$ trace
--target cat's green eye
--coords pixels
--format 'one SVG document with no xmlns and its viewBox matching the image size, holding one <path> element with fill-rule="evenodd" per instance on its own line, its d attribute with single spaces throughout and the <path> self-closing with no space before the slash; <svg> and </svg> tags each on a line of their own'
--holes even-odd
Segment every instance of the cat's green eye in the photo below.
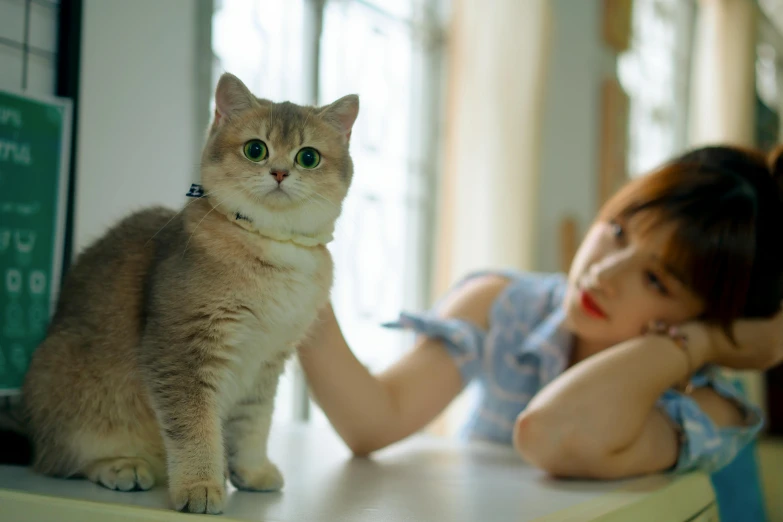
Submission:
<svg viewBox="0 0 783 522">
<path fill-rule="evenodd" d="M 243 151 L 246 158 L 254 162 L 259 162 L 267 158 L 268 154 L 267 147 L 263 141 L 255 139 L 247 142 L 244 146 Z"/>
<path fill-rule="evenodd" d="M 315 149 L 310 147 L 305 147 L 298 152 L 296 156 L 296 163 L 302 167 L 306 169 L 312 169 L 318 166 L 320 162 L 321 157 L 319 152 Z"/>
</svg>

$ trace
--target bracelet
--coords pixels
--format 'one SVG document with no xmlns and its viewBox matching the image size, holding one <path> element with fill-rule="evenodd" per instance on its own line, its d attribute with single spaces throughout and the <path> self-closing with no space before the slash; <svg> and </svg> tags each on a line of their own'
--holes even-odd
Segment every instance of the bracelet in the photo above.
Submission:
<svg viewBox="0 0 783 522">
<path fill-rule="evenodd" d="M 684 354 L 687 362 L 687 373 L 683 382 L 675 386 L 675 389 L 685 394 L 689 394 L 693 388 L 690 378 L 694 370 L 692 358 L 688 346 L 688 336 L 677 326 L 671 326 L 661 321 L 653 321 L 647 328 L 646 333 L 661 335 L 668 337 Z"/>
</svg>

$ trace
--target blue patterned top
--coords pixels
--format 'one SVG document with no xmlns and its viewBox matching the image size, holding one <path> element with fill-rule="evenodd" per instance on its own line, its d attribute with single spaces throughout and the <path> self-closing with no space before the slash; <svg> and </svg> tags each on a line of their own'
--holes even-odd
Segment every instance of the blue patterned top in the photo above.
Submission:
<svg viewBox="0 0 783 522">
<path fill-rule="evenodd" d="M 437 317 L 443 299 L 431 310 L 422 314 L 401 314 L 399 320 L 386 326 L 413 330 L 424 335 L 441 339 L 460 370 L 465 384 L 478 380 L 480 393 L 477 405 L 463 429 L 462 436 L 511 444 L 514 423 L 520 412 L 524 410 L 534 395 L 567 368 L 573 337 L 564 327 L 565 312 L 562 305 L 567 285 L 566 276 L 559 274 L 504 272 L 483 272 L 473 274 L 459 282 L 451 291 L 473 278 L 492 273 L 510 278 L 511 282 L 501 293 L 491 307 L 488 332 L 467 321 Z M 679 472 L 697 469 L 712 473 L 729 464 L 742 449 L 757 436 L 763 424 L 761 411 L 746 400 L 738 387 L 720 374 L 716 368 L 708 367 L 695 375 L 691 382 L 696 387 L 710 386 L 719 394 L 736 402 L 744 411 L 747 421 L 744 427 L 718 428 L 693 399 L 672 389 L 666 391 L 656 403 L 680 430 L 681 448 L 674 471 Z"/>
</svg>

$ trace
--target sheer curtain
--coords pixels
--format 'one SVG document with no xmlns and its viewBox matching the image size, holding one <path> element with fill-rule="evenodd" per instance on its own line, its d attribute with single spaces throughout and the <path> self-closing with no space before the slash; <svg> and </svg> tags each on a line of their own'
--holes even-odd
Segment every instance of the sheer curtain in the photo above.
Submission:
<svg viewBox="0 0 783 522">
<path fill-rule="evenodd" d="M 551 8 L 547 0 L 492 0 L 492 9 L 482 0 L 455 0 L 452 6 L 452 18 L 449 34 L 445 134 L 435 238 L 435 265 L 432 296 L 440 296 L 459 278 L 472 270 L 502 267 L 531 269 L 533 264 L 541 151 L 541 142 Z M 447 434 L 452 432 L 475 396 L 470 390 L 454 403 L 430 428 L 434 433 Z"/>
<path fill-rule="evenodd" d="M 495 267 L 531 268 L 536 209 L 537 180 L 541 153 L 542 115 L 550 8 L 546 0 L 493 0 L 491 9 L 482 0 L 456 0 L 453 5 L 453 16 L 450 37 L 446 134 L 437 231 L 434 295 L 441 295 L 453 281 L 471 270 Z"/>
</svg>

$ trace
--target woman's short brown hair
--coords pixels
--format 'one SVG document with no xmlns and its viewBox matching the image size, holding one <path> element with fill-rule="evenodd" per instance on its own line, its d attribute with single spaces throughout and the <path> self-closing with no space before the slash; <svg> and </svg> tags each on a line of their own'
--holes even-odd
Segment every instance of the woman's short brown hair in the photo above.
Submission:
<svg viewBox="0 0 783 522">
<path fill-rule="evenodd" d="M 780 154 L 774 152 L 769 163 L 761 152 L 718 146 L 697 149 L 684 154 L 649 174 L 633 180 L 605 204 L 598 218 L 604 220 L 625 220 L 644 210 L 646 231 L 657 225 L 674 224 L 675 231 L 660 258 L 706 304 L 702 319 L 729 327 L 732 321 L 741 317 L 769 317 L 779 310 L 783 294 L 783 194 L 780 181 L 783 164 Z"/>
</svg>

